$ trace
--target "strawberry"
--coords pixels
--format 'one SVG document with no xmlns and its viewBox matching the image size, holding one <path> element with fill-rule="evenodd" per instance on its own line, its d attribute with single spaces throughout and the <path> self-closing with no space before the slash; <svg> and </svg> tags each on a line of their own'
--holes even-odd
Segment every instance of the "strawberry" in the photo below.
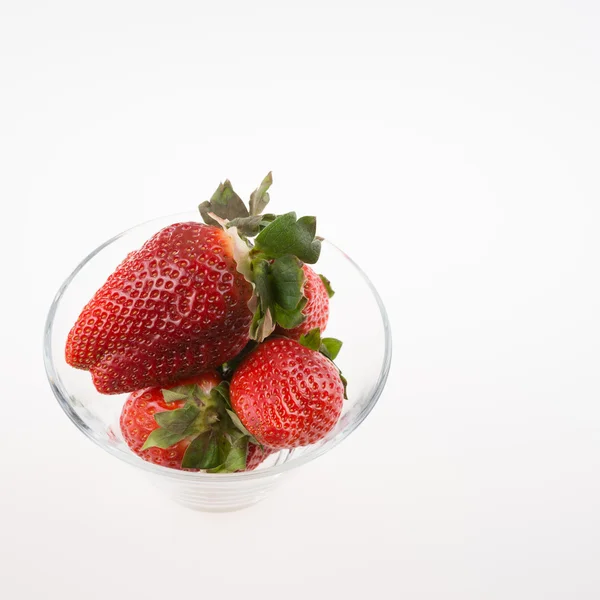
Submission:
<svg viewBox="0 0 600 600">
<path fill-rule="evenodd" d="M 246 429 L 259 443 L 276 449 L 297 447 L 314 443 L 321 439 L 334 427 L 340 416 L 345 392 L 344 381 L 339 371 L 332 361 L 341 347 L 341 342 L 328 338 L 321 341 L 319 332 L 316 328 L 298 341 L 286 338 L 273 337 L 258 345 L 242 362 L 233 375 L 230 386 L 230 401 L 233 409 Z M 319 352 L 319 348 L 331 358 Z"/>
<path fill-rule="evenodd" d="M 167 403 L 160 388 L 148 388 L 131 393 L 123 406 L 120 420 L 120 426 L 123 437 L 130 449 L 146 461 L 163 466 L 177 469 L 181 469 L 181 462 L 191 440 L 186 438 L 167 448 L 153 447 L 142 450 L 147 439 L 152 432 L 160 427 L 153 416 L 159 413 L 183 408 L 185 400 L 177 400 Z M 199 385 L 204 392 L 209 392 L 221 381 L 216 373 L 208 372 L 180 383 L 180 385 Z"/>
<path fill-rule="evenodd" d="M 66 361 L 73 367 L 91 370 L 95 387 L 102 393 L 118 393 L 154 386 L 165 386 L 197 373 L 217 366 L 239 353 L 248 341 L 248 330 L 252 317 L 248 305 L 252 292 L 251 286 L 236 269 L 231 238 L 218 228 L 192 222 L 174 224 L 161 230 L 137 251 L 130 254 L 109 278 L 83 310 L 68 336 L 66 347 Z"/>
<path fill-rule="evenodd" d="M 286 329 L 280 326 L 276 327 L 276 333 L 293 339 L 297 339 L 301 336 L 316 328 L 323 332 L 327 326 L 329 315 L 329 300 L 334 294 L 329 281 L 323 275 L 319 275 L 311 268 L 305 264 L 301 267 L 304 275 L 303 294 L 307 301 L 305 306 L 300 310 L 305 318 L 301 324 L 291 329 Z"/>
<path fill-rule="evenodd" d="M 250 471 L 255 469 L 269 456 L 275 452 L 273 449 L 258 445 L 250 442 L 248 445 L 248 451 L 245 471 Z"/>
<path fill-rule="evenodd" d="M 228 413 L 230 409 L 227 399 L 226 383 L 220 385 L 220 379 L 215 372 L 208 372 L 181 382 L 176 386 L 167 389 L 149 388 L 132 393 L 127 399 L 122 410 L 120 425 L 124 440 L 132 451 L 148 462 L 175 469 L 188 470 L 210 469 L 214 472 L 229 472 L 255 469 L 274 450 L 252 443 L 246 432 L 239 429 Z"/>
<path fill-rule="evenodd" d="M 269 201 L 268 190 L 272 182 L 270 172 L 250 198 L 249 211 L 228 182 L 221 184 L 210 200 L 199 206 L 205 224 L 193 222 L 178 223 L 162 229 L 139 249 L 129 254 L 85 307 L 68 335 L 65 354 L 68 365 L 91 371 L 94 386 L 102 393 L 113 394 L 160 386 L 165 387 L 201 372 L 215 368 L 236 356 L 251 338 L 260 341 L 272 333 L 277 325 L 289 329 L 299 326 L 307 318 L 302 312 L 308 301 L 303 292 L 304 278 L 303 263 L 315 263 L 320 254 L 320 241 L 316 236 L 315 217 L 296 218 L 295 212 L 282 215 L 260 214 Z"/>
</svg>

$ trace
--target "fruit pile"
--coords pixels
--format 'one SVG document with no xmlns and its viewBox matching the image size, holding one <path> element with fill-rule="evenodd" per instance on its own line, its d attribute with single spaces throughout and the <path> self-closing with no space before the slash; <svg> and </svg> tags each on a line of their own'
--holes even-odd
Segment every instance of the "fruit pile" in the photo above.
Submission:
<svg viewBox="0 0 600 600">
<path fill-rule="evenodd" d="M 312 444 L 324 437 L 339 420 L 347 383 L 333 362 L 342 345 L 338 339 L 321 337 L 329 317 L 329 298 L 334 294 L 328 280 L 309 267 L 319 259 L 321 244 L 314 217 L 297 218 L 294 212 L 281 215 L 264 214 L 272 181 L 270 172 L 250 197 L 248 208 L 226 180 L 209 199 L 198 207 L 204 222 L 182 222 L 161 229 L 137 251 L 131 252 L 86 305 L 68 335 L 65 354 L 69 366 L 90 371 L 95 388 L 103 394 L 129 393 L 120 418 L 121 432 L 130 449 L 145 460 L 174 469 L 232 472 L 254 469 L 274 451 Z"/>
</svg>

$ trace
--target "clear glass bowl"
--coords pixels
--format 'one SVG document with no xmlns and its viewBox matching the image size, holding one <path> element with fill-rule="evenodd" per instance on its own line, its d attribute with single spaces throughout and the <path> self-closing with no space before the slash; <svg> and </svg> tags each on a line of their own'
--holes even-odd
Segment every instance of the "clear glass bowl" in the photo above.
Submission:
<svg viewBox="0 0 600 600">
<path fill-rule="evenodd" d="M 254 471 L 231 474 L 217 474 L 178 471 L 146 462 L 130 451 L 123 440 L 119 426 L 119 418 L 126 395 L 104 396 L 95 390 L 89 373 L 71 367 L 65 362 L 64 351 L 67 335 L 83 307 L 126 255 L 139 247 L 157 231 L 174 222 L 199 220 L 198 213 L 185 213 L 165 217 L 142 224 L 120 234 L 104 243 L 81 262 L 60 288 L 50 308 L 44 332 L 44 361 L 50 385 L 63 410 L 80 431 L 112 455 L 147 473 L 177 501 L 194 509 L 210 511 L 226 511 L 240 509 L 260 501 L 283 476 L 329 451 L 356 429 L 374 407 L 385 385 L 391 362 L 391 332 L 385 308 L 376 290 L 361 269 L 343 252 L 328 241 L 324 241 L 317 271 L 328 275 L 336 292 L 331 301 L 330 318 L 326 334 L 343 340 L 344 344 L 336 362 L 348 379 L 348 398 L 337 426 L 324 439 L 313 445 L 272 455 Z"/>
</svg>

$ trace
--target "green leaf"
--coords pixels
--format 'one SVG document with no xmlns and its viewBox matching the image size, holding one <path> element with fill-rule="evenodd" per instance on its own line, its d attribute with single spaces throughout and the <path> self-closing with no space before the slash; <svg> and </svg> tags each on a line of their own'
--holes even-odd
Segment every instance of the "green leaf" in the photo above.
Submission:
<svg viewBox="0 0 600 600">
<path fill-rule="evenodd" d="M 277 218 L 258 234 L 255 240 L 254 252 L 260 252 L 271 258 L 277 258 L 289 254 L 296 256 L 303 262 L 311 264 L 316 263 L 319 257 L 321 244 L 319 240 L 315 238 L 316 228 L 316 217 L 303 217 L 297 220 L 295 212 L 290 212 Z"/>
<path fill-rule="evenodd" d="M 154 418 L 159 426 L 172 433 L 179 434 L 184 434 L 200 413 L 199 407 L 192 401 L 187 401 L 184 407 L 175 410 L 171 410 L 155 413 Z"/>
<path fill-rule="evenodd" d="M 300 260 L 292 255 L 285 255 L 274 260 L 270 266 L 271 278 L 275 302 L 282 308 L 286 310 L 296 309 L 303 296 L 304 274 Z"/>
<path fill-rule="evenodd" d="M 319 328 L 314 328 L 307 333 L 301 336 L 298 341 L 302 345 L 312 350 L 316 351 L 320 351 L 321 341 L 320 332 Z"/>
<path fill-rule="evenodd" d="M 255 259 L 253 262 L 253 272 L 255 288 L 255 292 L 264 311 L 271 305 L 274 299 L 273 294 L 269 261 L 262 259 Z"/>
<path fill-rule="evenodd" d="M 162 393 L 163 397 L 166 403 L 169 403 L 177 401 L 184 400 L 187 398 L 187 394 L 182 393 L 164 389 L 163 388 Z"/>
<path fill-rule="evenodd" d="M 205 391 L 200 385 L 196 384 L 191 384 L 192 388 L 191 395 L 192 399 L 196 402 L 197 405 L 202 406 L 206 405 L 209 402 L 210 394 Z"/>
<path fill-rule="evenodd" d="M 295 308 L 290 310 L 283 309 L 279 304 L 275 304 L 274 309 L 274 314 L 276 323 L 285 329 L 292 329 L 298 326 L 305 321 L 306 317 L 301 310 L 306 305 L 301 302 L 299 308 Z"/>
<path fill-rule="evenodd" d="M 247 433 L 245 433 L 235 428 L 231 428 L 227 430 L 227 435 L 231 443 L 234 444 L 240 441 L 243 437 L 248 437 L 253 440 L 255 439 Z"/>
<path fill-rule="evenodd" d="M 334 296 L 335 292 L 332 288 L 329 279 L 327 279 L 324 275 L 320 274 L 319 275 L 320 278 L 323 283 L 326 290 L 329 298 L 331 298 Z"/>
<path fill-rule="evenodd" d="M 213 431 L 208 431 L 199 435 L 191 442 L 184 455 L 182 462 L 182 468 L 201 469 L 211 469 L 220 465 L 219 454 L 219 445 L 216 433 Z"/>
<path fill-rule="evenodd" d="M 247 436 L 252 437 L 241 421 L 236 413 L 232 410 L 227 409 L 227 412 L 233 423 L 238 430 L 243 434 Z"/>
<path fill-rule="evenodd" d="M 343 384 L 344 394 L 344 399 L 348 400 L 347 391 L 347 387 L 348 383 L 347 380 L 340 371 L 340 378 Z"/>
<path fill-rule="evenodd" d="M 253 269 L 255 289 L 255 294 L 258 301 L 250 326 L 250 338 L 260 342 L 270 335 L 274 329 L 275 325 L 271 308 L 274 301 L 272 285 L 272 280 L 269 262 L 263 259 L 255 258 L 253 262 Z"/>
<path fill-rule="evenodd" d="M 218 465 L 207 470 L 212 473 L 226 472 L 225 467 L 225 463 L 230 452 L 232 447 L 232 442 L 230 436 L 226 434 L 220 433 L 217 438 L 218 450 Z"/>
<path fill-rule="evenodd" d="M 261 341 L 273 332 L 276 322 L 285 328 L 289 329 L 297 326 L 305 320 L 302 310 L 306 305 L 307 299 L 303 296 L 304 274 L 301 261 L 293 255 L 286 255 L 270 261 L 263 258 L 264 254 L 259 254 L 252 260 L 255 291 L 254 313 L 250 328 L 250 337 L 255 340 Z"/>
<path fill-rule="evenodd" d="M 338 354 L 344 342 L 334 338 L 323 338 L 319 349 L 321 353 L 332 361 L 334 361 Z"/>
<path fill-rule="evenodd" d="M 200 204 L 199 209 L 203 219 L 207 224 L 212 225 L 219 226 L 219 223 L 208 214 L 212 213 L 223 219 L 231 220 L 242 217 L 248 217 L 249 213 L 244 203 L 239 196 L 235 193 L 229 180 L 227 180 L 223 183 L 221 183 L 209 201 L 206 201 Z"/>
<path fill-rule="evenodd" d="M 193 393 L 193 389 L 195 386 L 195 384 L 187 384 L 173 387 L 168 389 L 162 389 L 161 391 L 164 399 L 166 403 L 182 400 L 187 400 Z"/>
<path fill-rule="evenodd" d="M 248 450 L 248 437 L 242 437 L 232 445 L 224 464 L 225 472 L 235 472 L 245 469 L 246 465 Z"/>
<path fill-rule="evenodd" d="M 260 185 L 251 195 L 249 205 L 251 215 L 258 215 L 263 212 L 264 209 L 269 202 L 270 198 L 267 191 L 272 184 L 272 174 L 270 171 L 260 184 Z"/>
<path fill-rule="evenodd" d="M 257 341 L 263 341 L 259 339 L 259 331 L 261 328 L 264 321 L 265 316 L 260 305 L 260 304 L 256 307 L 250 326 L 249 331 L 249 335 L 250 339 Z"/>
<path fill-rule="evenodd" d="M 251 323 L 250 337 L 258 342 L 264 341 L 275 329 L 275 323 L 271 309 L 267 309 L 256 322 Z"/>
<path fill-rule="evenodd" d="M 210 470 L 211 473 L 229 473 L 243 470 L 246 468 L 246 464 L 248 451 L 248 437 L 242 436 L 237 439 L 233 440 L 223 462 L 215 468 Z"/>
<path fill-rule="evenodd" d="M 227 227 L 237 227 L 239 233 L 248 237 L 252 237 L 256 235 L 270 223 L 275 220 L 276 215 L 270 214 L 265 215 L 259 215 L 232 219 L 227 225 Z"/>
<path fill-rule="evenodd" d="M 231 407 L 229 392 L 229 383 L 226 381 L 222 381 L 216 386 L 211 390 L 211 397 L 214 398 L 216 405 L 220 402 L 226 407 Z"/>
<path fill-rule="evenodd" d="M 149 448 L 156 447 L 164 449 L 168 448 L 186 438 L 187 434 L 180 434 L 174 433 L 162 428 L 158 428 L 151 432 L 141 449 L 144 450 Z"/>
</svg>

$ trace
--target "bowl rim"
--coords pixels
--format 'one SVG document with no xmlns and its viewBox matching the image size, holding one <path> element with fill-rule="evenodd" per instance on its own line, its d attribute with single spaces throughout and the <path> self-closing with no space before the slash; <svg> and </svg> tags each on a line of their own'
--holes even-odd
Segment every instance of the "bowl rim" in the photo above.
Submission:
<svg viewBox="0 0 600 600">
<path fill-rule="evenodd" d="M 51 388 L 60 406 L 77 428 L 88 438 L 107 452 L 128 464 L 154 474 L 192 483 L 211 483 L 254 480 L 284 473 L 309 462 L 325 454 L 343 441 L 365 420 L 376 404 L 385 386 L 390 372 L 392 353 L 392 338 L 390 321 L 382 300 L 374 285 L 359 265 L 340 248 L 326 238 L 325 242 L 343 255 L 363 278 L 377 302 L 384 328 L 385 344 L 383 360 L 377 380 L 370 397 L 356 417 L 330 441 L 300 456 L 262 469 L 228 474 L 176 470 L 145 461 L 133 452 L 127 453 L 105 443 L 94 435 L 93 431 L 81 418 L 74 409 L 68 399 L 70 395 L 62 381 L 52 359 L 52 343 L 54 318 L 63 295 L 77 274 L 98 254 L 105 248 L 134 230 L 140 227 L 173 219 L 172 224 L 188 219 L 194 213 L 190 212 L 175 213 L 147 220 L 128 228 L 99 245 L 83 259 L 63 282 L 56 293 L 52 302 L 45 322 L 43 340 L 43 355 L 46 374 Z"/>
</svg>

